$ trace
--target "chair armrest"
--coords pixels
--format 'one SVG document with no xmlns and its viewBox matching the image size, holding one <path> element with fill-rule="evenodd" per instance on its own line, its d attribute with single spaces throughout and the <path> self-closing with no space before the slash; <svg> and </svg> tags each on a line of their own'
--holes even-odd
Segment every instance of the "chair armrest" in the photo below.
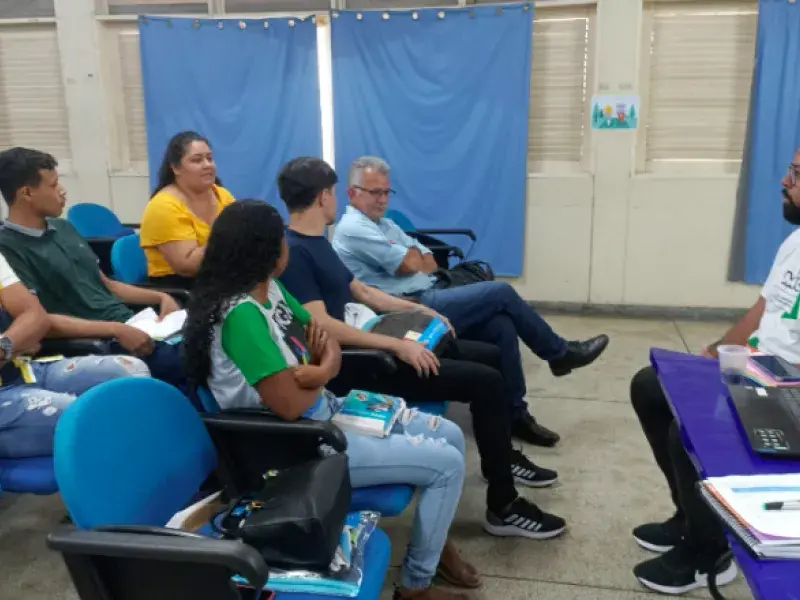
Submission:
<svg viewBox="0 0 800 600">
<path fill-rule="evenodd" d="M 458 235 L 468 237 L 473 241 L 477 241 L 477 234 L 471 229 L 459 229 L 420 229 L 415 232 L 425 235 Z"/>
<path fill-rule="evenodd" d="M 464 257 L 464 253 L 459 247 L 450 245 L 442 244 L 434 244 L 425 246 L 433 253 L 441 252 L 445 252 L 455 257 L 463 259 Z"/>
<path fill-rule="evenodd" d="M 219 540 L 163 528 L 124 528 L 100 530 L 79 530 L 72 527 L 61 527 L 47 537 L 48 548 L 66 554 L 71 554 L 157 561 L 168 561 L 223 566 L 233 574 L 241 575 L 256 589 L 262 589 L 268 579 L 269 569 L 259 552 L 251 547 L 238 541 Z"/>
<path fill-rule="evenodd" d="M 217 451 L 219 461 L 216 474 L 227 496 L 235 498 L 262 487 L 264 473 L 273 469 L 286 469 L 320 457 L 320 444 L 327 444 L 340 453 L 346 449 L 347 443 L 344 434 L 331 423 L 304 419 L 294 422 L 285 422 L 263 410 L 234 409 L 215 414 L 202 414 L 204 422 Z"/>
<path fill-rule="evenodd" d="M 307 419 L 303 419 L 293 422 L 285 421 L 263 409 L 234 408 L 215 414 L 203 414 L 202 417 L 207 429 L 212 433 L 217 431 L 258 433 L 266 437 L 275 436 L 287 437 L 299 440 L 304 439 L 313 442 L 315 447 L 319 445 L 320 440 L 338 452 L 343 452 L 347 446 L 347 441 L 342 431 L 330 422 Z"/>
<path fill-rule="evenodd" d="M 92 355 L 106 355 L 110 353 L 109 341 L 105 340 L 90 338 L 83 339 L 46 339 L 41 342 L 41 349 L 36 356 L 43 357 L 62 355 L 66 357 L 74 357 Z"/>
<path fill-rule="evenodd" d="M 122 227 L 136 230 L 141 229 L 141 223 L 121 223 Z"/>
<path fill-rule="evenodd" d="M 397 371 L 397 364 L 395 358 L 390 354 L 381 350 L 353 348 L 342 349 L 342 359 L 348 369 L 361 368 L 381 374 L 391 374 Z"/>
</svg>

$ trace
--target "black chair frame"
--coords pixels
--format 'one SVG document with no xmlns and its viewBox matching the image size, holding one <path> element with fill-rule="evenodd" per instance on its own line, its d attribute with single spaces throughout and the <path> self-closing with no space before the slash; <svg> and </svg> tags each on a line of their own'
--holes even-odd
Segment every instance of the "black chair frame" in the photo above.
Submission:
<svg viewBox="0 0 800 600">
<path fill-rule="evenodd" d="M 63 526 L 48 536 L 48 547 L 62 554 L 79 597 L 83 600 L 174 600 L 178 598 L 191 598 L 195 600 L 254 600 L 261 597 L 261 590 L 268 580 L 269 567 L 256 550 L 239 542 L 214 539 L 182 531 L 158 527 L 120 525 L 82 531 L 72 526 Z M 216 475 L 223 486 L 225 497 L 232 498 L 261 487 L 264 473 L 270 469 L 286 468 L 319 456 L 319 446 L 325 444 L 340 452 L 347 448 L 343 433 L 330 423 L 305 420 L 289 423 L 261 411 L 235 410 L 215 415 L 201 415 L 219 455 L 219 463 Z M 248 580 L 249 587 L 240 587 L 231 582 L 231 577 L 237 574 Z"/>
</svg>

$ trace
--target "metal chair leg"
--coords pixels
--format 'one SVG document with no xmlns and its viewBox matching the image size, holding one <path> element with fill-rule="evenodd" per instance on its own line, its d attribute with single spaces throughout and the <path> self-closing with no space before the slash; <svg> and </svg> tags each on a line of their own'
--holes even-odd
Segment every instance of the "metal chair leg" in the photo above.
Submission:
<svg viewBox="0 0 800 600">
<path fill-rule="evenodd" d="M 729 560 L 733 560 L 733 554 L 731 550 L 728 550 L 717 560 L 712 571 L 708 575 L 708 586 L 709 592 L 713 600 L 725 600 L 725 597 L 720 593 L 716 583 L 716 578 L 724 563 Z"/>
</svg>

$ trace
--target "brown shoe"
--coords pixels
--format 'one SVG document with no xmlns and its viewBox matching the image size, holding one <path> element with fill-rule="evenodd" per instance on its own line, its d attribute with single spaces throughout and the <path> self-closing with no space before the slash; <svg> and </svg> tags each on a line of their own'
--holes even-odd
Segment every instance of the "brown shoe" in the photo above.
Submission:
<svg viewBox="0 0 800 600">
<path fill-rule="evenodd" d="M 430 587 L 417 590 L 413 590 L 401 587 L 395 590 L 393 600 L 469 600 L 469 596 L 463 593 L 448 591 L 438 587 Z"/>
<path fill-rule="evenodd" d="M 474 589 L 482 586 L 482 580 L 476 568 L 462 558 L 452 542 L 448 541 L 445 545 L 440 558 L 440 562 L 437 569 L 437 575 L 446 582 L 455 587 L 470 589 Z"/>
</svg>

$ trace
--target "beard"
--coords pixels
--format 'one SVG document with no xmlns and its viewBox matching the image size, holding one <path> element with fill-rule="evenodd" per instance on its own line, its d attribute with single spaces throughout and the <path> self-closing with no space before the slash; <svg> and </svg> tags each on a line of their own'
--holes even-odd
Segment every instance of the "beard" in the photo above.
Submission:
<svg viewBox="0 0 800 600">
<path fill-rule="evenodd" d="M 800 226 L 800 208 L 794 202 L 787 188 L 783 188 L 782 193 L 784 198 L 783 207 L 783 216 L 785 220 L 791 224 Z"/>
</svg>

